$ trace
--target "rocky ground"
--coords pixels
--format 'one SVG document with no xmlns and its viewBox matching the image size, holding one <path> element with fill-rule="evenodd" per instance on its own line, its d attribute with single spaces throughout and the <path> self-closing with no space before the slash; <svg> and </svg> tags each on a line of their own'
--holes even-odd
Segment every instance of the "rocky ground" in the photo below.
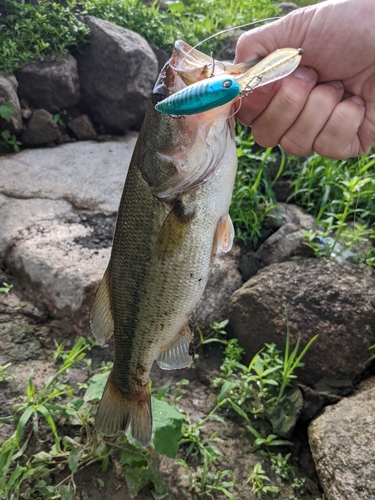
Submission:
<svg viewBox="0 0 375 500">
<path fill-rule="evenodd" d="M 281 499 L 299 498 L 314 500 L 321 497 L 322 487 L 328 500 L 359 500 L 374 498 L 375 450 L 371 436 L 375 434 L 374 379 L 368 359 L 368 347 L 375 342 L 374 272 L 361 266 L 311 258 L 301 244 L 300 228 L 312 226 L 313 221 L 296 207 L 281 204 L 273 220 L 269 221 L 271 235 L 257 251 L 236 245 L 231 253 L 218 258 L 204 296 L 196 311 L 195 323 L 206 333 L 210 324 L 229 317 L 231 334 L 239 338 L 249 358 L 265 343 L 275 342 L 283 349 L 286 328 L 284 304 L 288 306 L 292 341 L 300 335 L 305 343 L 317 332 L 320 336 L 306 359 L 306 365 L 300 376 L 304 405 L 302 416 L 290 439 L 294 444 L 291 450 L 297 478 L 306 478 L 304 493 L 299 496 L 268 467 L 267 472 L 273 483 L 282 487 Z M 10 294 L 0 293 L 0 365 L 12 362 L 9 374 L 15 377 L 1 384 L 0 401 L 0 416 L 8 416 L 14 404 L 24 397 L 29 376 L 33 369 L 35 385 L 39 388 L 56 367 L 51 358 L 57 340 L 71 346 L 79 335 L 89 336 L 88 317 L 94 295 L 108 260 L 117 207 L 136 135 L 131 133 L 124 139 L 101 143 L 85 142 L 44 149 L 29 150 L 0 158 L 0 249 L 2 260 L 1 282 L 12 283 Z M 219 372 L 222 356 L 219 349 L 203 350 L 191 369 L 166 373 L 156 368 L 152 372 L 153 386 L 159 388 L 170 379 L 173 385 L 183 378 L 191 380 L 179 405 L 194 419 L 206 415 L 215 405 L 217 394 L 211 383 Z M 243 421 L 230 410 L 222 410 L 229 427 L 211 421 L 203 435 L 217 430 L 226 443 L 219 445 L 227 459 L 220 467 L 233 470 L 238 482 L 235 498 L 257 498 L 245 480 L 260 458 L 251 445 L 253 439 L 246 430 Z M 118 464 L 115 459 L 104 474 L 95 463 L 76 474 L 77 499 L 131 498 Z M 168 486 L 170 499 L 194 498 L 183 475 L 184 470 L 167 457 L 158 458 L 160 470 Z M 114 357 L 111 343 L 109 349 L 95 347 L 91 352 L 94 367 Z M 84 382 L 89 376 L 84 365 L 70 372 L 71 381 Z M 14 427 L 5 423 L 0 425 L 1 442 L 9 437 Z M 152 498 L 144 488 L 137 498 Z M 52 438 L 47 432 L 44 440 L 46 448 Z M 57 483 L 63 477 L 58 475 L 52 479 Z"/>
</svg>

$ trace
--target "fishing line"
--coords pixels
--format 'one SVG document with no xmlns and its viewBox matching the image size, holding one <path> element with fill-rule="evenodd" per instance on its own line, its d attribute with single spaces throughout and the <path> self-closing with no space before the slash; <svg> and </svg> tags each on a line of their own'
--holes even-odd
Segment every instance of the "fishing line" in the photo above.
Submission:
<svg viewBox="0 0 375 500">
<path fill-rule="evenodd" d="M 271 22 L 280 19 L 280 17 L 272 17 L 247 23 L 237 26 L 231 27 L 220 31 L 204 39 L 191 48 L 183 58 L 179 64 L 179 69 L 181 69 L 181 65 L 184 61 L 187 55 L 188 55 L 194 50 L 205 42 L 222 34 L 228 33 L 228 32 L 247 27 L 261 23 Z M 213 57 L 214 64 L 223 64 L 219 61 L 215 61 Z M 224 69 L 225 71 L 225 64 Z"/>
</svg>

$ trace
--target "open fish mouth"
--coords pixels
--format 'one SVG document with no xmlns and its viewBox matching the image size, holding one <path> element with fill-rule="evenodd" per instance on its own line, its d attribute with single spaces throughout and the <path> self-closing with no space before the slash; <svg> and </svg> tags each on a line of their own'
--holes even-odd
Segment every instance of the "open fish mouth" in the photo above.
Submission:
<svg viewBox="0 0 375 500">
<path fill-rule="evenodd" d="M 152 99 L 154 105 L 185 87 L 194 83 L 216 76 L 224 74 L 237 75 L 244 73 L 258 62 L 258 60 L 247 63 L 236 64 L 217 60 L 212 57 L 205 54 L 181 40 L 177 40 L 174 45 L 172 55 L 170 59 L 166 64 L 161 72 L 153 90 Z"/>
</svg>

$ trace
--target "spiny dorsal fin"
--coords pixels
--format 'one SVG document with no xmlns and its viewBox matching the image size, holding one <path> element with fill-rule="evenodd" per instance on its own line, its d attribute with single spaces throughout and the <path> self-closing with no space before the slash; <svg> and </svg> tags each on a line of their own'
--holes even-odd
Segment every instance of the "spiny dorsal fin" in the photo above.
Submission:
<svg viewBox="0 0 375 500">
<path fill-rule="evenodd" d="M 149 446 L 152 435 L 152 423 L 151 398 L 148 386 L 140 387 L 138 394 L 127 395 L 117 388 L 114 382 L 112 371 L 106 384 L 95 419 L 95 428 L 104 435 L 113 436 L 121 432 L 125 432 L 130 425 L 131 433 L 134 439 L 138 441 L 145 447 Z"/>
<path fill-rule="evenodd" d="M 114 329 L 114 325 L 111 308 L 109 286 L 108 267 L 105 272 L 101 283 L 97 292 L 96 296 L 90 317 L 90 324 L 92 332 L 98 342 L 104 345 L 107 340 L 111 337 Z"/>
<path fill-rule="evenodd" d="M 166 218 L 160 230 L 155 246 L 155 250 L 159 258 L 163 258 L 165 254 L 177 250 L 180 246 L 184 238 L 190 223 L 190 222 L 194 216 L 194 209 L 190 210 L 185 208 L 181 201 L 177 201 L 171 211 Z"/>
<path fill-rule="evenodd" d="M 192 345 L 193 336 L 189 324 L 186 324 L 181 331 L 165 349 L 161 350 L 156 360 L 159 367 L 165 370 L 178 369 L 185 368 L 192 363 L 194 354 L 194 349 Z"/>
</svg>

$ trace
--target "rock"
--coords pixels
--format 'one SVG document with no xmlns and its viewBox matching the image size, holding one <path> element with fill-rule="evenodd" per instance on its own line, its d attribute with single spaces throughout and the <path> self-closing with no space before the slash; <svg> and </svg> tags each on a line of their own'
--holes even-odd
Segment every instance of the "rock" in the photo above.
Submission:
<svg viewBox="0 0 375 500">
<path fill-rule="evenodd" d="M 89 334 L 89 312 L 92 306 L 97 288 L 105 271 L 110 255 L 110 248 L 91 250 L 74 243 L 75 238 L 87 235 L 90 230 L 78 223 L 67 223 L 63 221 L 39 221 L 38 225 L 21 231 L 19 239 L 15 241 L 6 255 L 6 263 L 13 273 L 22 277 L 22 282 L 26 289 L 38 303 L 43 304 L 55 317 L 71 317 L 76 330 L 80 333 Z"/>
<path fill-rule="evenodd" d="M 300 7 L 296 4 L 292 2 L 283 2 L 277 5 L 280 8 L 282 12 L 282 16 L 286 16 L 287 15 L 291 12 L 299 8 Z"/>
<path fill-rule="evenodd" d="M 21 98 L 27 101 L 29 105 L 36 109 L 42 108 L 48 111 L 53 112 L 71 107 L 78 103 L 80 96 L 80 87 L 77 67 L 77 63 L 73 56 L 69 55 L 62 55 L 58 60 L 35 60 L 30 62 L 16 71 L 16 74 L 19 85 L 18 93 Z"/>
<path fill-rule="evenodd" d="M 90 119 L 87 115 L 82 115 L 70 121 L 67 125 L 69 129 L 73 131 L 77 138 L 81 140 L 92 140 L 97 138 L 97 134 L 92 123 Z"/>
<path fill-rule="evenodd" d="M 10 198 L 46 198 L 50 200 L 65 200 L 77 209 L 110 212 L 117 212 L 127 170 L 137 138 L 137 133 L 133 132 L 120 140 L 101 143 L 89 142 L 66 144 L 50 150 L 43 149 L 25 150 L 16 155 L 8 155 L 0 157 L 0 192 Z"/>
<path fill-rule="evenodd" d="M 9 323 L 0 323 L 0 350 L 3 364 L 16 360 L 17 362 L 39 358 L 41 354 L 41 346 L 35 335 L 36 327 L 9 322 Z"/>
<path fill-rule="evenodd" d="M 22 120 L 20 103 L 17 94 L 17 88 L 18 86 L 17 81 L 13 75 L 3 76 L 5 75 L 0 75 L 0 105 L 10 102 L 14 105 L 14 110 L 9 122 L 2 118 L 0 118 L 0 129 L 5 129 L 9 130 L 14 133 L 19 132 L 22 128 Z"/>
<path fill-rule="evenodd" d="M 323 413 L 310 424 L 308 431 L 311 450 L 318 474 L 326 496 L 327 500 L 362 500 L 375 498 L 375 440 L 371 437 L 375 436 L 375 378 L 371 378 L 362 384 L 358 392 L 353 396 L 344 399 L 334 406 L 326 407 Z"/>
<path fill-rule="evenodd" d="M 303 347 L 314 335 L 319 334 L 319 338 L 310 349 L 304 360 L 305 366 L 297 371 L 299 380 L 308 385 L 315 384 L 324 377 L 331 379 L 355 379 L 365 370 L 369 356 L 368 347 L 375 343 L 375 273 L 372 269 L 350 264 L 341 264 L 323 259 L 305 259 L 271 265 L 261 270 L 238 290 L 233 295 L 230 302 L 229 317 L 230 334 L 238 338 L 246 353 L 245 364 L 267 343 L 276 343 L 279 349 L 284 349 L 287 328 L 284 308 L 286 304 L 290 326 L 291 341 L 294 345 L 299 335 Z"/>
<path fill-rule="evenodd" d="M 312 257 L 315 253 L 306 245 L 306 241 L 304 236 L 297 225 L 290 223 L 286 223 L 262 243 L 257 252 L 258 255 L 266 265 L 289 260 L 294 256 L 301 256 Z"/>
<path fill-rule="evenodd" d="M 44 145 L 54 141 L 57 141 L 61 139 L 61 133 L 58 126 L 49 112 L 43 109 L 38 109 L 33 112 L 25 131 L 22 136 L 22 142 L 26 145 L 33 146 Z"/>
<path fill-rule="evenodd" d="M 238 263 L 239 270 L 241 274 L 242 278 L 244 282 L 248 280 L 253 276 L 263 267 L 264 267 L 264 263 L 258 254 L 252 249 L 243 244 L 240 245 L 241 251 Z"/>
<path fill-rule="evenodd" d="M 305 210 L 300 207 L 296 205 L 280 202 L 275 209 L 270 212 L 266 220 L 266 224 L 270 227 L 274 229 L 278 229 L 288 223 L 296 225 L 299 229 L 308 230 L 312 229 L 314 227 L 315 221 L 314 217 L 306 212 Z"/>
<path fill-rule="evenodd" d="M 15 155 L 0 157 L 0 256 L 11 272 L 16 276 L 34 299 L 56 317 L 69 318 L 77 333 L 87 335 L 89 331 L 89 314 L 97 288 L 108 263 L 116 213 L 137 133 L 133 133 L 122 140 L 104 143 L 80 142 L 50 149 L 27 150 Z"/>
<path fill-rule="evenodd" d="M 160 73 L 160 72 L 168 60 L 169 60 L 170 56 L 167 52 L 152 44 L 150 44 L 150 46 L 156 57 L 158 62 L 158 73 Z"/>
<path fill-rule="evenodd" d="M 241 287 L 243 282 L 238 267 L 238 259 L 240 251 L 239 246 L 234 246 L 230 252 L 226 253 L 219 253 L 216 257 L 208 282 L 203 295 L 196 308 L 194 318 L 194 323 L 201 329 L 204 334 L 210 332 L 210 325 L 214 322 L 220 322 L 228 318 L 229 308 L 229 300 L 234 291 Z"/>
<path fill-rule="evenodd" d="M 116 130 L 125 131 L 135 125 L 140 126 L 150 99 L 152 89 L 158 73 L 158 62 L 148 43 L 139 35 L 129 30 L 117 26 L 109 22 L 88 16 L 86 22 L 91 31 L 90 42 L 83 47 L 81 52 L 76 54 L 81 85 L 83 100 L 95 121 Z"/>
</svg>

